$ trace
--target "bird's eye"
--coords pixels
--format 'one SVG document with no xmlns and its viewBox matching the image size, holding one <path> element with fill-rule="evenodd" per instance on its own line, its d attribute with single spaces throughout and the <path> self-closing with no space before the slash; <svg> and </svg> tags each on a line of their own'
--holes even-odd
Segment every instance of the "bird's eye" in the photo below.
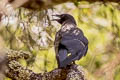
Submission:
<svg viewBox="0 0 120 80">
<path fill-rule="evenodd" d="M 65 15 L 61 15 L 62 19 L 64 16 Z"/>
</svg>

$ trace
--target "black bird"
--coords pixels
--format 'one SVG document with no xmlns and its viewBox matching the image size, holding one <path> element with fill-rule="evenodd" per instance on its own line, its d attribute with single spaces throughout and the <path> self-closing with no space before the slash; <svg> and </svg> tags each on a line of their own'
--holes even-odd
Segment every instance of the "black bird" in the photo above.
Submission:
<svg viewBox="0 0 120 80">
<path fill-rule="evenodd" d="M 62 14 L 60 15 L 52 15 L 58 17 L 58 19 L 54 19 L 52 20 L 56 21 L 62 25 L 60 30 L 56 33 L 55 42 L 54 40 L 55 50 L 56 56 L 58 64 L 58 67 L 60 68 L 67 67 L 65 66 L 69 65 L 76 60 L 78 60 L 82 58 L 82 56 L 85 56 L 87 52 L 88 48 L 88 41 L 86 37 L 84 35 L 81 29 L 77 28 L 76 22 L 74 18 L 72 18 L 74 17 L 68 14 Z"/>
</svg>

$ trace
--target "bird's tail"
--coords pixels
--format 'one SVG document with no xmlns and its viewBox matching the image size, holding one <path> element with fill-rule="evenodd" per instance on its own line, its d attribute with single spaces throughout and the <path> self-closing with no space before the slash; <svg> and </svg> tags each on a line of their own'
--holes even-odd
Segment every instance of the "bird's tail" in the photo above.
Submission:
<svg viewBox="0 0 120 80">
<path fill-rule="evenodd" d="M 65 67 L 71 63 L 72 62 L 76 60 L 78 60 L 82 58 L 82 56 L 85 56 L 87 52 L 88 46 L 86 46 L 82 51 L 78 51 L 78 53 L 76 54 L 71 54 L 70 56 L 66 57 L 67 58 L 63 60 L 65 61 L 62 61 L 60 65 L 63 67 Z"/>
<path fill-rule="evenodd" d="M 69 56 L 62 62 L 61 66 L 64 67 L 65 67 L 70 64 L 72 64 L 70 63 L 76 60 L 78 60 L 78 58 L 84 56 L 82 54 L 78 55 L 74 54 Z"/>
<path fill-rule="evenodd" d="M 57 56 L 58 66 L 60 68 L 64 66 L 63 62 L 67 57 L 67 50 L 65 49 L 60 49 L 59 51 L 59 55 Z"/>
</svg>

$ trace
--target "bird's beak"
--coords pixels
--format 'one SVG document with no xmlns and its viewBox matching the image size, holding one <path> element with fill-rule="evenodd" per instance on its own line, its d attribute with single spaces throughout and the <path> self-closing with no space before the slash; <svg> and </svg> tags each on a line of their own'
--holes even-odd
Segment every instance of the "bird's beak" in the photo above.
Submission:
<svg viewBox="0 0 120 80">
<path fill-rule="evenodd" d="M 61 17 L 61 15 L 52 15 L 54 19 L 52 19 L 52 21 L 57 21 L 61 19 L 60 17 Z M 54 16 L 56 16 L 54 17 Z M 55 18 L 56 17 L 56 18 Z"/>
</svg>

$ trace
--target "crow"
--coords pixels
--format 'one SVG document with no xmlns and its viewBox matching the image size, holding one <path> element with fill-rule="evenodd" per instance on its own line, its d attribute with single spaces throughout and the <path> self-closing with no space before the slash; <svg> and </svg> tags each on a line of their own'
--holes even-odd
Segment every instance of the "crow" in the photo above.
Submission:
<svg viewBox="0 0 120 80">
<path fill-rule="evenodd" d="M 88 40 L 84 35 L 81 29 L 77 28 L 77 25 L 75 20 L 74 17 L 69 14 L 62 14 L 58 15 L 58 14 L 56 15 L 52 15 L 57 17 L 57 19 L 53 19 L 53 21 L 56 21 L 62 25 L 60 30 L 56 33 L 54 44 L 56 56 L 57 61 L 58 65 L 58 68 L 64 68 L 68 66 L 69 64 L 70 66 L 72 62 L 73 63 L 77 60 L 81 59 L 82 57 L 86 55 L 88 48 Z"/>
</svg>

